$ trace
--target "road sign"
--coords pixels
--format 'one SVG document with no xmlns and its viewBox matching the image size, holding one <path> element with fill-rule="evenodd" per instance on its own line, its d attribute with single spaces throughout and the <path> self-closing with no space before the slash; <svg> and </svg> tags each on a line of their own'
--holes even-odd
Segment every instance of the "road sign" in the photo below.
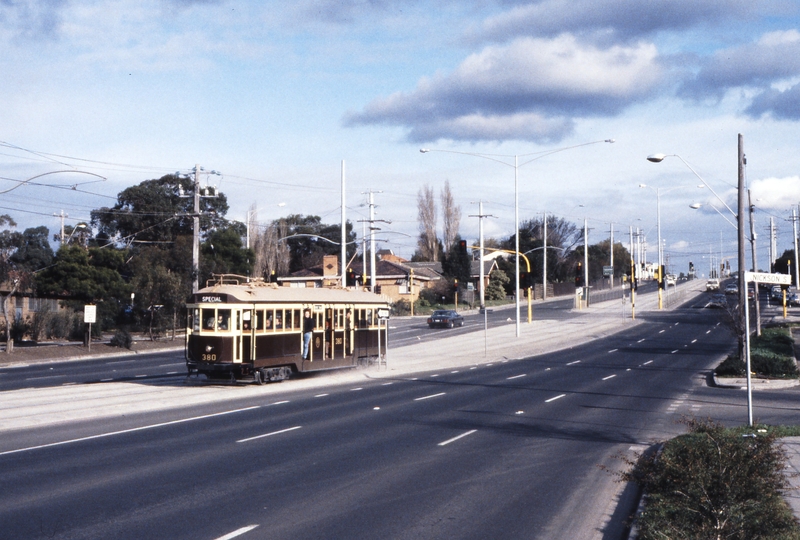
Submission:
<svg viewBox="0 0 800 540">
<path fill-rule="evenodd" d="M 85 305 L 84 310 L 84 323 L 96 323 L 96 305 Z"/>
<path fill-rule="evenodd" d="M 603 266 L 603 275 L 606 277 L 613 276 L 614 269 L 613 266 Z"/>
<path fill-rule="evenodd" d="M 791 285 L 792 281 L 791 275 L 787 274 L 768 273 L 750 272 L 745 272 L 745 282 L 752 282 L 782 285 Z"/>
</svg>

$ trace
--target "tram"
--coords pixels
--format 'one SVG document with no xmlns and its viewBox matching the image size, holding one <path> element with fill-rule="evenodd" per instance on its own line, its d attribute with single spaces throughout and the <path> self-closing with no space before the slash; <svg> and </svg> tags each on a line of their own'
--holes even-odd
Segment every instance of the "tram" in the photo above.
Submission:
<svg viewBox="0 0 800 540">
<path fill-rule="evenodd" d="M 259 384 L 286 379 L 294 373 L 353 367 L 366 364 L 386 354 L 388 338 L 388 320 L 390 304 L 385 297 L 363 290 L 336 288 L 309 288 L 281 287 L 276 284 L 234 275 L 215 275 L 204 288 L 191 295 L 188 304 L 185 355 L 188 374 L 203 374 L 210 379 L 253 379 Z M 304 317 L 311 316 L 313 329 L 306 357 L 304 359 Z"/>
</svg>

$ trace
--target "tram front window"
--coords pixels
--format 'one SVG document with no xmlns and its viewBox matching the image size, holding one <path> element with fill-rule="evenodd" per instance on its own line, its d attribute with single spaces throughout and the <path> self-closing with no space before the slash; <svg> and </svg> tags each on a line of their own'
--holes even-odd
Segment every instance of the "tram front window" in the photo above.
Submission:
<svg viewBox="0 0 800 540">
<path fill-rule="evenodd" d="M 226 331 L 230 328 L 230 320 L 231 314 L 230 310 L 221 310 L 223 309 L 217 311 L 217 330 Z"/>
<path fill-rule="evenodd" d="M 213 331 L 215 326 L 215 309 L 202 309 L 202 325 L 203 330 Z"/>
</svg>

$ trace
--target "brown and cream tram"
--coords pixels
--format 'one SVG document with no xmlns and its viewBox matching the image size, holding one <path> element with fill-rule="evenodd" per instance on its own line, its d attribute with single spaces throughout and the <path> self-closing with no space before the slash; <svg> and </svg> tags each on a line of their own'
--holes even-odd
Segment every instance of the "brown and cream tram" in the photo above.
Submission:
<svg viewBox="0 0 800 540">
<path fill-rule="evenodd" d="M 241 379 L 252 378 L 258 383 L 286 379 L 291 373 L 353 367 L 384 355 L 387 347 L 389 302 L 382 296 L 367 291 L 348 289 L 279 287 L 275 284 L 249 280 L 238 276 L 217 276 L 213 283 L 193 294 L 187 304 L 186 361 L 189 374 L 204 374 L 210 379 Z M 306 358 L 302 358 L 304 346 L 303 333 L 305 311 L 310 313 L 313 328 Z"/>
</svg>

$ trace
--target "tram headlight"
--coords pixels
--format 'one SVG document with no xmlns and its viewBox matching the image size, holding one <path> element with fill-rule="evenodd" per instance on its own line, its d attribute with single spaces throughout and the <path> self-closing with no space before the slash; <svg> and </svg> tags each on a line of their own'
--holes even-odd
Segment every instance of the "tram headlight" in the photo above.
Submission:
<svg viewBox="0 0 800 540">
<path fill-rule="evenodd" d="M 213 349 L 213 347 L 209 345 L 206 345 L 205 350 L 206 353 L 208 353 L 212 351 Z"/>
</svg>

